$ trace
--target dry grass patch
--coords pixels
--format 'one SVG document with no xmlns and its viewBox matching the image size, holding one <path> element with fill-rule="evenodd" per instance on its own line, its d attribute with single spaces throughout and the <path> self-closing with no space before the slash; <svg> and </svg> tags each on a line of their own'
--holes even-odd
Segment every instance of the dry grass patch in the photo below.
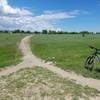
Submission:
<svg viewBox="0 0 100 100">
<path fill-rule="evenodd" d="M 68 81 L 59 77 L 55 74 L 45 69 L 39 67 L 35 67 L 30 69 L 30 68 L 22 70 L 19 71 L 8 76 L 4 76 L 0 77 L 0 100 L 78 100 L 83 98 L 83 100 L 89 100 L 89 97 L 94 98 L 99 95 L 100 92 L 94 89 L 92 89 L 87 87 L 83 87 L 74 83 L 70 81 Z"/>
</svg>

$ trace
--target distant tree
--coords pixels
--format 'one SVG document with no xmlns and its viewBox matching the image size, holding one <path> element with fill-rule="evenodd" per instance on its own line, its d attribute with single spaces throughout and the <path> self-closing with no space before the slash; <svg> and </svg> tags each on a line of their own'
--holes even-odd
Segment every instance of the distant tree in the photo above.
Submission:
<svg viewBox="0 0 100 100">
<path fill-rule="evenodd" d="M 63 31 L 59 31 L 56 33 L 60 34 L 63 34 Z"/>
<path fill-rule="evenodd" d="M 96 34 L 100 34 L 100 32 L 96 32 Z"/>
<path fill-rule="evenodd" d="M 78 32 L 68 32 L 71 34 L 78 34 Z"/>
<path fill-rule="evenodd" d="M 9 33 L 11 31 L 5 30 L 4 29 L 3 33 Z"/>
<path fill-rule="evenodd" d="M 18 29 L 16 30 L 14 30 L 13 33 L 20 33 L 20 30 Z"/>
<path fill-rule="evenodd" d="M 25 33 L 25 31 L 24 30 L 20 30 L 20 33 Z"/>
<path fill-rule="evenodd" d="M 27 30 L 29 31 L 26 31 L 26 33 L 31 34 L 31 31 Z"/>
<path fill-rule="evenodd" d="M 50 29 L 48 33 L 49 34 L 53 34 L 53 33 Z"/>
<path fill-rule="evenodd" d="M 90 34 L 90 32 L 86 31 L 81 31 L 80 34 Z"/>
<path fill-rule="evenodd" d="M 2 32 L 0 29 L 0 34 Z"/>
<path fill-rule="evenodd" d="M 34 31 L 35 34 L 40 34 L 42 32 Z"/>
<path fill-rule="evenodd" d="M 70 33 L 66 31 L 65 33 L 64 31 L 64 34 L 68 34 Z"/>
<path fill-rule="evenodd" d="M 82 34 L 82 37 L 85 37 L 85 34 L 89 34 L 88 31 L 81 31 L 80 34 Z"/>
<path fill-rule="evenodd" d="M 42 34 L 48 34 L 48 31 L 46 30 L 42 30 Z"/>
</svg>

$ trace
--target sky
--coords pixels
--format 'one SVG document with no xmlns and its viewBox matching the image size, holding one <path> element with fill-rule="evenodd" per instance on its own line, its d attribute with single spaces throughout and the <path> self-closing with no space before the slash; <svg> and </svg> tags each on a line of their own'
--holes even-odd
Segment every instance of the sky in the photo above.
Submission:
<svg viewBox="0 0 100 100">
<path fill-rule="evenodd" d="M 64 31 L 85 31 L 96 32 L 100 32 L 100 10 L 100 0 L 0 0 L 0 30 L 15 30 L 15 29 L 35 31 L 41 31 L 45 29 L 49 30 Z"/>
</svg>

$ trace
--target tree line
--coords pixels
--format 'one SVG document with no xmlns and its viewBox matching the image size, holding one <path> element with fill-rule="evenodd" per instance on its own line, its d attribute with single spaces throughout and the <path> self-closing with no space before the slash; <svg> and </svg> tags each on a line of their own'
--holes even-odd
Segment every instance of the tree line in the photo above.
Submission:
<svg viewBox="0 0 100 100">
<path fill-rule="evenodd" d="M 84 36 L 86 34 L 100 34 L 100 32 L 90 32 L 86 31 L 76 32 L 72 32 L 62 31 L 58 31 L 48 30 L 50 31 L 46 30 L 42 30 L 42 32 L 34 31 L 35 32 L 21 30 L 17 29 L 19 30 L 8 31 L 10 30 L 0 30 L 0 33 L 9 33 L 14 34 L 19 33 L 28 34 L 26 33 L 31 34 L 82 34 Z"/>
</svg>

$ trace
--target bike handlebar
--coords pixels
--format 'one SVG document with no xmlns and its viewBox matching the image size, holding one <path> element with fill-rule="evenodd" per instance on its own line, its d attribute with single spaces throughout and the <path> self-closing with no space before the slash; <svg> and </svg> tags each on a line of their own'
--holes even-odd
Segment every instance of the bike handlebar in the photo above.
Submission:
<svg viewBox="0 0 100 100">
<path fill-rule="evenodd" d="M 91 49 L 95 49 L 96 51 L 100 51 L 100 49 L 94 47 L 89 45 L 89 46 Z"/>
</svg>

